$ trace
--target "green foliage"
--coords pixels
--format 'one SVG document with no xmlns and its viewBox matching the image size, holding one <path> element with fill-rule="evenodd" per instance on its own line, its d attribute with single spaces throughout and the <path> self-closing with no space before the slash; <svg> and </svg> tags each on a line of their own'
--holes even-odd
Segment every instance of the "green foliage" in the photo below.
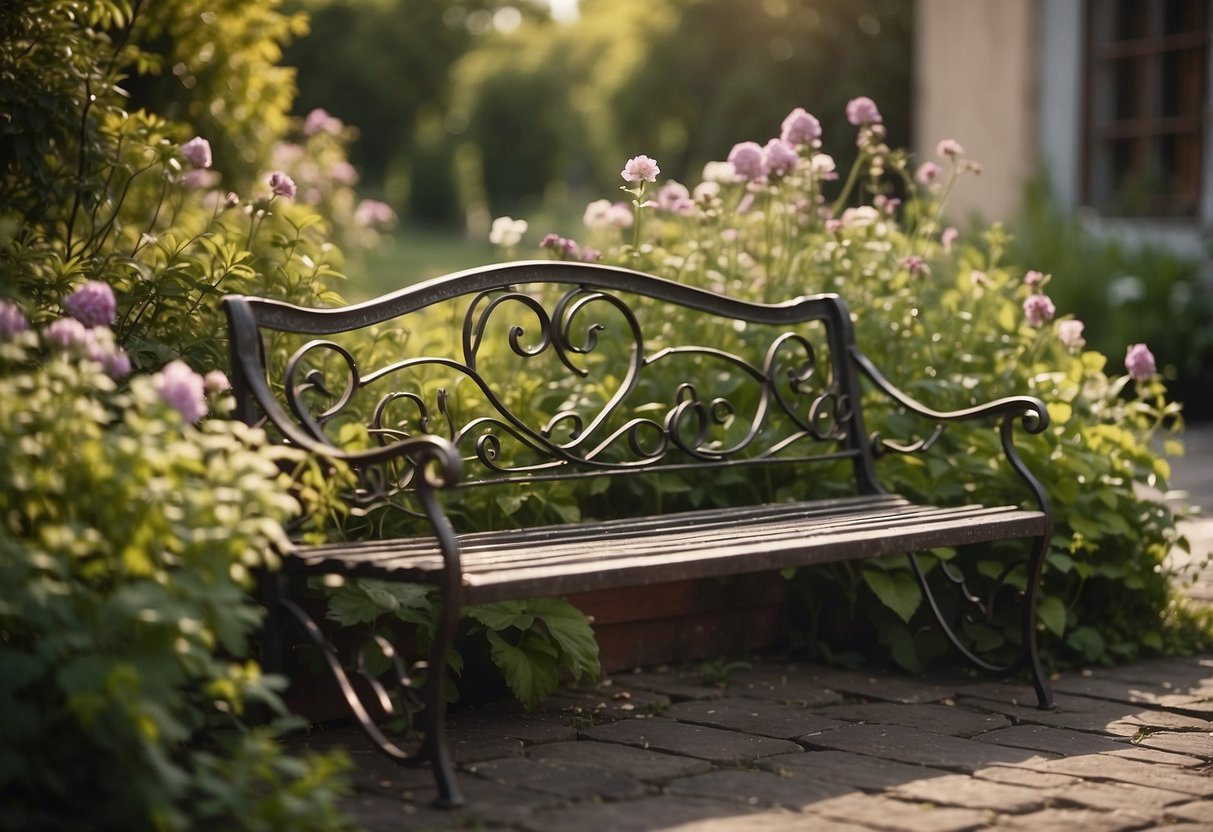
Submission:
<svg viewBox="0 0 1213 832">
<path fill-rule="evenodd" d="M 560 667 L 566 668 L 574 681 L 591 680 L 599 674 L 598 649 L 589 623 L 583 614 L 564 601 L 553 599 L 532 599 L 474 606 L 467 609 L 467 616 L 480 624 L 489 643 L 493 660 L 503 674 L 512 693 L 528 710 L 536 707 L 555 690 L 560 680 Z"/>
<path fill-rule="evenodd" d="M 817 143 L 801 145 L 795 169 L 750 181 L 724 173 L 696 186 L 677 210 L 659 184 L 631 183 L 632 227 L 594 221 L 580 244 L 562 250 L 570 257 L 600 248 L 603 259 L 731 295 L 765 301 L 787 300 L 807 292 L 838 292 L 849 302 L 858 344 L 896 385 L 929 406 L 943 410 L 966 407 L 1006 395 L 1031 393 L 1047 402 L 1053 425 L 1041 438 L 1018 436 L 1019 453 L 1046 488 L 1057 522 L 1048 557 L 1038 621 L 1052 663 L 1112 662 L 1154 653 L 1200 649 L 1210 645 L 1210 632 L 1177 596 L 1163 559 L 1173 546 L 1185 544 L 1162 497 L 1171 469 L 1154 442 L 1157 435 L 1181 426 L 1179 404 L 1169 401 L 1160 375 L 1139 370 L 1137 378 L 1111 373 L 1107 357 L 1085 346 L 1070 317 L 1056 312 L 1045 294 L 1072 281 L 1071 274 L 1028 274 L 1037 264 L 1008 262 L 1009 235 L 998 225 L 963 238 L 940 223 L 943 203 L 957 178 L 978 167 L 957 148 L 941 145 L 936 173 L 914 168 L 905 151 L 890 148 L 881 125 L 859 127 L 859 157 L 840 186 L 834 180 L 834 162 Z M 834 616 L 863 625 L 825 647 L 834 656 L 848 645 L 874 646 L 907 668 L 919 670 L 948 652 L 906 561 L 890 560 L 804 573 L 796 578 L 821 637 L 828 641 Z M 1020 650 L 1016 594 L 1027 580 L 1014 568 L 999 591 L 999 577 L 1025 553 L 1021 544 L 1009 543 L 922 555 L 922 566 L 946 616 L 961 622 L 963 637 L 994 660 L 1014 657 Z M 945 505 L 976 499 L 989 503 L 1031 503 L 1030 495 L 1004 462 L 999 434 L 988 425 L 950 427 L 927 451 L 887 454 L 878 462 L 881 480 L 890 490 Z M 903 445 L 928 438 L 934 428 L 868 391 L 864 403 L 868 429 Z M 970 591 L 995 594 L 991 617 L 966 620 L 950 576 L 963 573 Z M 802 483 L 775 484 L 784 497 L 804 496 Z M 702 326 L 698 320 L 668 322 L 676 330 Z M 1172 440 L 1163 445 L 1166 455 L 1182 453 L 1182 444 Z M 663 496 L 653 492 L 643 504 L 659 504 Z M 705 338 L 688 330 L 685 340 Z"/>
<path fill-rule="evenodd" d="M 1213 400 L 1208 391 L 1213 365 L 1213 299 L 1199 258 L 1181 256 L 1149 244 L 1136 244 L 1090 231 L 1079 217 L 1064 214 L 1043 182 L 1032 182 L 1027 189 L 1023 212 L 1013 222 L 1014 238 L 1009 245 L 1009 257 L 1067 279 L 1053 283 L 1053 298 L 1064 308 L 1073 309 L 1086 323 L 1086 336 L 1092 347 L 1118 360 L 1126 344 L 1146 341 L 1154 352 L 1170 391 L 1183 401 L 1189 418 L 1213 418 Z"/>
<path fill-rule="evenodd" d="M 195 429 L 161 399 L 155 378 L 138 377 L 120 391 L 96 362 L 71 352 L 36 350 L 34 336 L 24 332 L 0 347 L 0 675 L 0 786 L 6 797 L 0 812 L 4 828 L 49 829 L 341 828 L 334 806 L 336 758 L 290 759 L 274 741 L 286 722 L 250 729 L 245 721 L 254 708 L 282 716 L 277 693 L 284 680 L 263 676 L 249 655 L 249 638 L 260 625 L 260 612 L 249 593 L 252 571 L 272 566 L 272 546 L 284 539 L 280 523 L 299 510 L 275 461 L 292 458 L 284 451 L 270 452 L 261 433 L 229 420 L 208 420 Z"/>
</svg>

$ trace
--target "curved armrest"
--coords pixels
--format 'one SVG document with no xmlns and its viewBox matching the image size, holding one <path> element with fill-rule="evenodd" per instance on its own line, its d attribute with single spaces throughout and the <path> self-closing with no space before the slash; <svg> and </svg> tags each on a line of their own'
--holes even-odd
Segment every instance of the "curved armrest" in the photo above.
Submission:
<svg viewBox="0 0 1213 832">
<path fill-rule="evenodd" d="M 858 348 L 852 348 L 852 358 L 865 375 L 884 393 L 908 410 L 925 417 L 943 422 L 995 416 L 1022 417 L 1024 429 L 1029 433 L 1039 434 L 1048 428 L 1050 420 L 1044 401 L 1031 396 L 1013 396 L 1001 398 L 976 406 L 950 411 L 938 411 L 921 403 L 902 391 L 880 373 L 873 363 Z"/>
<path fill-rule="evenodd" d="M 431 487 L 448 488 L 455 486 L 463 476 L 463 461 L 454 444 L 444 437 L 431 434 L 419 435 L 386 444 L 379 447 L 355 451 L 345 451 L 332 445 L 320 442 L 291 425 L 278 424 L 278 428 L 286 434 L 291 444 L 324 457 L 338 460 L 356 468 L 377 465 L 405 456 L 413 463 L 424 482 Z"/>
</svg>

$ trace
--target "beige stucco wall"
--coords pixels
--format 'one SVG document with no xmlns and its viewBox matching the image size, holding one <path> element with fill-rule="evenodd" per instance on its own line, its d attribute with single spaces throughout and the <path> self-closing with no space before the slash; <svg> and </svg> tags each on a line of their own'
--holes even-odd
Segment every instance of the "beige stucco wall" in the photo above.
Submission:
<svg viewBox="0 0 1213 832">
<path fill-rule="evenodd" d="M 983 171 L 979 177 L 966 176 L 958 184 L 949 203 L 948 217 L 963 221 L 976 211 L 987 220 L 1007 219 L 1013 214 L 1021 197 L 1024 179 L 1034 173 L 1037 160 L 1037 86 L 1039 0 L 916 0 L 916 11 L 914 143 L 918 161 L 935 158 L 935 144 L 944 137 L 958 140 L 969 157 L 982 163 Z"/>
</svg>

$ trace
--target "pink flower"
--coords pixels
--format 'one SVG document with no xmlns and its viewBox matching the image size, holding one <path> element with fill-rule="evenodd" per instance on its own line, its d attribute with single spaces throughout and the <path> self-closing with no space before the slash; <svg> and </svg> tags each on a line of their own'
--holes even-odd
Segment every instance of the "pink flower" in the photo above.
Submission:
<svg viewBox="0 0 1213 832">
<path fill-rule="evenodd" d="M 852 125 L 857 126 L 882 123 L 882 117 L 876 105 L 870 98 L 862 96 L 850 100 L 846 107 L 846 115 L 848 120 Z"/>
<path fill-rule="evenodd" d="M 296 196 L 296 185 L 292 178 L 284 172 L 280 171 L 272 172 L 267 180 L 272 192 L 276 196 L 281 196 L 292 199 Z"/>
<path fill-rule="evenodd" d="M 583 259 L 581 249 L 578 243 L 574 240 L 562 237 L 556 234 L 549 233 L 540 241 L 540 247 L 553 250 L 562 260 L 570 260 Z M 586 249 L 586 253 L 595 253 L 594 249 Z"/>
<path fill-rule="evenodd" d="M 602 252 L 597 249 L 586 247 L 580 254 L 579 259 L 584 262 L 595 262 L 602 259 Z"/>
<path fill-rule="evenodd" d="M 730 151 L 727 161 L 732 164 L 735 175 L 743 180 L 752 181 L 764 178 L 769 170 L 765 150 L 755 142 L 747 141 L 735 145 Z"/>
<path fill-rule="evenodd" d="M 101 362 L 106 373 L 109 377 L 116 380 L 130 374 L 132 367 L 130 359 L 127 353 L 123 350 L 119 348 L 110 353 L 102 358 Z"/>
<path fill-rule="evenodd" d="M 937 156 L 944 157 L 955 159 L 965 154 L 961 145 L 953 139 L 943 139 L 937 145 L 936 150 Z"/>
<path fill-rule="evenodd" d="M 672 180 L 665 183 L 658 191 L 656 197 L 656 202 L 658 209 L 683 216 L 693 214 L 695 206 L 689 191 L 685 185 Z"/>
<path fill-rule="evenodd" d="M 768 170 L 777 175 L 784 175 L 792 171 L 799 160 L 799 154 L 793 145 L 781 138 L 773 138 L 765 145 L 764 152 L 766 157 Z"/>
<path fill-rule="evenodd" d="M 1031 326 L 1039 327 L 1053 318 L 1056 312 L 1055 306 L 1049 297 L 1043 294 L 1032 294 L 1024 302 L 1023 307 L 1026 319 Z"/>
<path fill-rule="evenodd" d="M 645 155 L 640 155 L 629 159 L 620 175 L 624 180 L 630 182 L 655 182 L 660 170 L 656 161 Z"/>
<path fill-rule="evenodd" d="M 337 184 L 346 185 L 352 185 L 356 183 L 359 177 L 356 168 L 349 162 L 345 160 L 340 160 L 329 166 L 327 173 L 330 179 Z"/>
<path fill-rule="evenodd" d="M 987 273 L 979 270 L 971 270 L 970 275 L 970 283 L 972 287 L 987 286 L 990 282 Z"/>
<path fill-rule="evenodd" d="M 382 201 L 370 199 L 363 199 L 356 207 L 354 213 L 354 219 L 357 224 L 369 227 L 390 225 L 395 219 L 395 214 L 391 207 Z"/>
<path fill-rule="evenodd" d="M 825 230 L 831 233 L 836 233 L 843 228 L 843 223 L 841 219 L 832 218 L 825 221 Z"/>
<path fill-rule="evenodd" d="M 303 130 L 304 135 L 311 136 L 323 132 L 333 135 L 338 135 L 344 126 L 341 120 L 331 115 L 324 108 L 316 108 L 309 112 L 304 121 Z"/>
<path fill-rule="evenodd" d="M 939 176 L 940 170 L 939 166 L 933 162 L 927 161 L 920 165 L 915 175 L 915 180 L 921 185 L 926 186 L 935 182 Z"/>
<path fill-rule="evenodd" d="M 163 402 L 179 412 L 188 423 L 196 423 L 207 413 L 204 379 L 181 360 L 174 360 L 164 367 L 153 379 L 158 394 Z"/>
<path fill-rule="evenodd" d="M 61 318 L 54 321 L 43 330 L 44 337 L 47 342 L 64 350 L 79 346 L 87 346 L 90 339 L 90 333 L 80 321 L 74 318 Z"/>
<path fill-rule="evenodd" d="M 28 330 L 28 322 L 19 307 L 8 301 L 0 300 L 0 338 L 8 339 L 21 332 Z"/>
<path fill-rule="evenodd" d="M 220 174 L 216 171 L 203 169 L 193 169 L 185 172 L 181 178 L 181 182 L 184 187 L 197 190 L 207 190 L 216 186 L 219 182 L 221 178 Z"/>
<path fill-rule="evenodd" d="M 1025 275 L 1023 279 L 1024 284 L 1029 287 L 1034 288 L 1042 284 L 1045 279 L 1045 275 L 1041 272 L 1037 270 L 1029 270 Z"/>
<path fill-rule="evenodd" d="M 801 107 L 797 107 L 786 116 L 781 125 L 781 138 L 786 142 L 792 145 L 809 145 L 822 136 L 822 130 L 819 120 Z"/>
<path fill-rule="evenodd" d="M 912 277 L 928 276 L 931 271 L 929 265 L 919 256 L 911 255 L 901 259 L 898 264 L 907 269 Z"/>
<path fill-rule="evenodd" d="M 87 327 L 111 325 L 116 317 L 116 301 L 113 291 L 109 285 L 101 281 L 89 281 L 66 298 L 64 304 L 70 315 Z"/>
<path fill-rule="evenodd" d="M 1084 323 L 1075 319 L 1067 319 L 1058 323 L 1057 328 L 1058 341 L 1068 350 L 1073 351 L 1081 349 L 1087 343 L 1083 337 Z"/>
<path fill-rule="evenodd" d="M 231 389 L 231 385 L 229 380 L 223 372 L 219 370 L 211 370 L 204 376 L 203 380 L 204 388 L 207 393 L 214 394 L 222 393 Z"/>
<path fill-rule="evenodd" d="M 1144 343 L 1131 344 L 1126 350 L 1125 367 L 1132 379 L 1139 382 L 1149 380 L 1156 372 L 1156 365 L 1155 358 L 1148 348 Z"/>
<path fill-rule="evenodd" d="M 180 146 L 180 151 L 183 157 L 193 168 L 198 169 L 210 168 L 212 164 L 212 151 L 209 142 L 203 138 L 196 136 Z"/>
<path fill-rule="evenodd" d="M 942 231 L 940 240 L 945 252 L 950 252 L 959 236 L 958 230 L 954 227 L 949 226 Z"/>
</svg>

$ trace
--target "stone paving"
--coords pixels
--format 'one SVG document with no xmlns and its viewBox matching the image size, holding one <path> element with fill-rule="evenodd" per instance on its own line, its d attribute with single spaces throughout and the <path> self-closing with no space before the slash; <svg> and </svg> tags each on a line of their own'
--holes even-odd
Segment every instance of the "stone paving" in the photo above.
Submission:
<svg viewBox="0 0 1213 832">
<path fill-rule="evenodd" d="M 447 812 L 430 807 L 435 791 L 428 769 L 402 769 L 376 753 L 352 726 L 316 730 L 298 741 L 312 748 L 344 747 L 354 764 L 348 811 L 367 830 L 514 830 L 518 832 L 601 832 L 660 830 L 711 832 L 874 830 L 940 832 L 971 830 L 1213 830 L 1213 656 L 1168 659 L 1063 675 L 1054 681 L 1058 708 L 1041 712 L 1028 684 L 976 678 L 913 678 L 756 659 L 721 686 L 701 684 L 693 672 L 661 668 L 614 676 L 590 688 L 564 690 L 531 715 L 502 704 L 453 711 L 449 725 L 467 807 Z M 1199 563 L 1213 547 L 1213 431 L 1207 426 L 1188 435 L 1189 456 L 1176 464 L 1171 498 L 1201 505 L 1206 515 L 1183 526 L 1194 547 L 1188 562 Z M 1197 601 L 1213 601 L 1213 568 L 1187 587 Z"/>
</svg>

